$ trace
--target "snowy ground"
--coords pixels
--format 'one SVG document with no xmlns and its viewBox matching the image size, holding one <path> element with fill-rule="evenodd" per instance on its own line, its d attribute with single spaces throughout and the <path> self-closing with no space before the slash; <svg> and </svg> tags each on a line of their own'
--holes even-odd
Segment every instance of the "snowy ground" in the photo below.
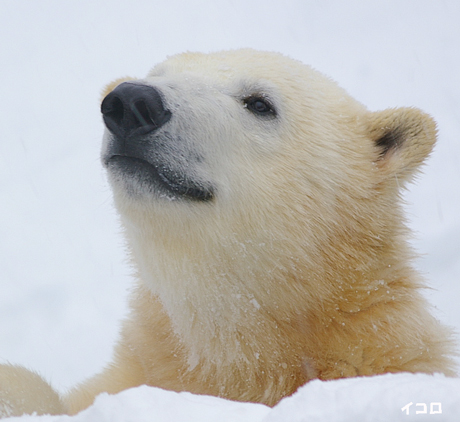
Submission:
<svg viewBox="0 0 460 422">
<path fill-rule="evenodd" d="M 100 395 L 93 406 L 73 417 L 63 416 L 25 416 L 18 418 L 11 418 L 11 422 L 131 422 L 167 422 L 176 421 L 199 422 L 377 422 L 434 421 L 459 422 L 460 395 L 451 393 L 460 388 L 460 381 L 456 379 L 447 379 L 442 376 L 435 376 L 404 374 L 390 374 L 374 378 L 356 378 L 330 382 L 313 381 L 301 388 L 292 396 L 285 399 L 272 409 L 260 404 L 233 402 L 214 397 L 193 395 L 189 393 L 176 393 L 145 386 L 125 391 L 115 396 L 104 394 Z"/>
<path fill-rule="evenodd" d="M 460 330 L 460 174 L 460 3 L 456 0 L 349 0 L 245 1 L 241 0 L 155 1 L 81 0 L 75 3 L 58 0 L 1 0 L 0 5 L 0 232 L 0 361 L 22 364 L 41 372 L 61 391 L 99 370 L 109 360 L 119 321 L 126 311 L 125 300 L 131 279 L 109 190 L 98 159 L 102 126 L 99 111 L 99 95 L 104 84 L 122 75 L 144 76 L 152 65 L 169 55 L 187 50 L 209 51 L 242 47 L 279 51 L 310 64 L 329 75 L 372 110 L 398 106 L 417 106 L 432 114 L 439 124 L 439 143 L 423 174 L 407 195 L 409 220 L 416 233 L 414 243 L 423 256 L 418 263 L 434 290 L 426 292 L 439 319 Z M 460 381 L 403 375 L 326 383 L 314 382 L 270 412 L 265 407 L 142 388 L 114 397 L 101 397 L 95 407 L 74 420 L 144 421 L 158 406 L 161 420 L 234 420 L 260 421 L 341 420 L 460 420 Z M 430 414 L 430 403 L 442 402 L 443 414 Z M 416 403 L 427 403 L 427 414 L 416 414 Z M 400 408 L 413 401 L 410 416 Z M 107 416 L 111 408 L 116 416 Z"/>
</svg>

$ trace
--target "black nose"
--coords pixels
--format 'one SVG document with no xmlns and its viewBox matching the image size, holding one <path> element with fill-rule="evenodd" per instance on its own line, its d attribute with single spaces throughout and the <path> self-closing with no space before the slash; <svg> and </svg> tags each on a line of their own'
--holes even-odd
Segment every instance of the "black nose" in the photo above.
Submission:
<svg viewBox="0 0 460 422">
<path fill-rule="evenodd" d="M 154 87 L 137 83 L 125 82 L 119 85 L 105 97 L 101 105 L 101 110 L 105 124 L 110 131 L 116 136 L 120 137 L 137 136 L 141 136 L 151 132 L 157 129 L 163 125 L 170 119 L 171 115 L 170 111 L 165 109 L 160 94 Z"/>
</svg>

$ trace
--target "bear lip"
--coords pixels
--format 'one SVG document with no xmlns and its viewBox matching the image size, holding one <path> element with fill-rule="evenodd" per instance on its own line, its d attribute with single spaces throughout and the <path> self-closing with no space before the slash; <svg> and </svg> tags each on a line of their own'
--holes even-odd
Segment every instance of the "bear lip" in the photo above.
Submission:
<svg viewBox="0 0 460 422">
<path fill-rule="evenodd" d="M 182 198 L 186 199 L 206 202 L 213 199 L 214 193 L 212 187 L 206 187 L 183 176 L 178 174 L 173 174 L 167 169 L 162 169 L 145 159 L 129 155 L 121 154 L 114 154 L 104 160 L 105 166 L 109 169 L 111 168 L 127 177 L 135 178 L 143 183 L 147 183 L 156 186 L 165 191 L 174 198 Z"/>
</svg>

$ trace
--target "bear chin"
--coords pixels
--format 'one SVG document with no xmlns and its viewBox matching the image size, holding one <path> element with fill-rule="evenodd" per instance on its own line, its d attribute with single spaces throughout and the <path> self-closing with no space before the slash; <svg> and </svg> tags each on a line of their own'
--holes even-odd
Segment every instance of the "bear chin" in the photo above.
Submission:
<svg viewBox="0 0 460 422">
<path fill-rule="evenodd" d="M 211 201 L 214 197 L 214 189 L 189 179 L 177 172 L 173 172 L 165 167 L 161 168 L 143 159 L 137 157 L 118 155 L 114 155 L 105 161 L 105 164 L 110 173 L 113 173 L 118 183 L 122 183 L 128 194 L 135 197 L 147 195 L 153 195 L 170 200 L 177 200 L 181 199 L 185 200 L 205 202 Z"/>
</svg>

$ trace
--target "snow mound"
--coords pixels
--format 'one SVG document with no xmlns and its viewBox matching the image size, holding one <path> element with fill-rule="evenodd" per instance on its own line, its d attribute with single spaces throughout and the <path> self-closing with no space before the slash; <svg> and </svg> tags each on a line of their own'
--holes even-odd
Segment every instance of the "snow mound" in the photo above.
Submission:
<svg viewBox="0 0 460 422">
<path fill-rule="evenodd" d="M 454 378 L 448 378 L 439 374 L 432 376 L 424 374 L 404 374 L 388 374 L 374 377 L 352 378 L 328 382 L 318 381 L 313 381 L 302 387 L 292 396 L 281 401 L 266 417 L 263 422 L 275 422 L 287 421 L 291 422 L 316 421 L 339 422 L 369 422 L 426 421 L 460 422 L 460 379 Z"/>
<path fill-rule="evenodd" d="M 7 419 L 10 421 L 33 422 L 151 422 L 177 422 L 181 421 L 196 422 L 368 422 L 428 421 L 458 422 L 460 418 L 460 379 L 446 377 L 442 375 L 408 374 L 404 373 L 360 378 L 354 378 L 331 381 L 312 381 L 301 388 L 292 396 L 284 399 L 272 409 L 260 404 L 234 402 L 214 397 L 196 395 L 189 393 L 177 393 L 152 387 L 143 386 L 124 391 L 116 395 L 101 394 L 90 408 L 74 416 L 25 416 Z"/>
</svg>

